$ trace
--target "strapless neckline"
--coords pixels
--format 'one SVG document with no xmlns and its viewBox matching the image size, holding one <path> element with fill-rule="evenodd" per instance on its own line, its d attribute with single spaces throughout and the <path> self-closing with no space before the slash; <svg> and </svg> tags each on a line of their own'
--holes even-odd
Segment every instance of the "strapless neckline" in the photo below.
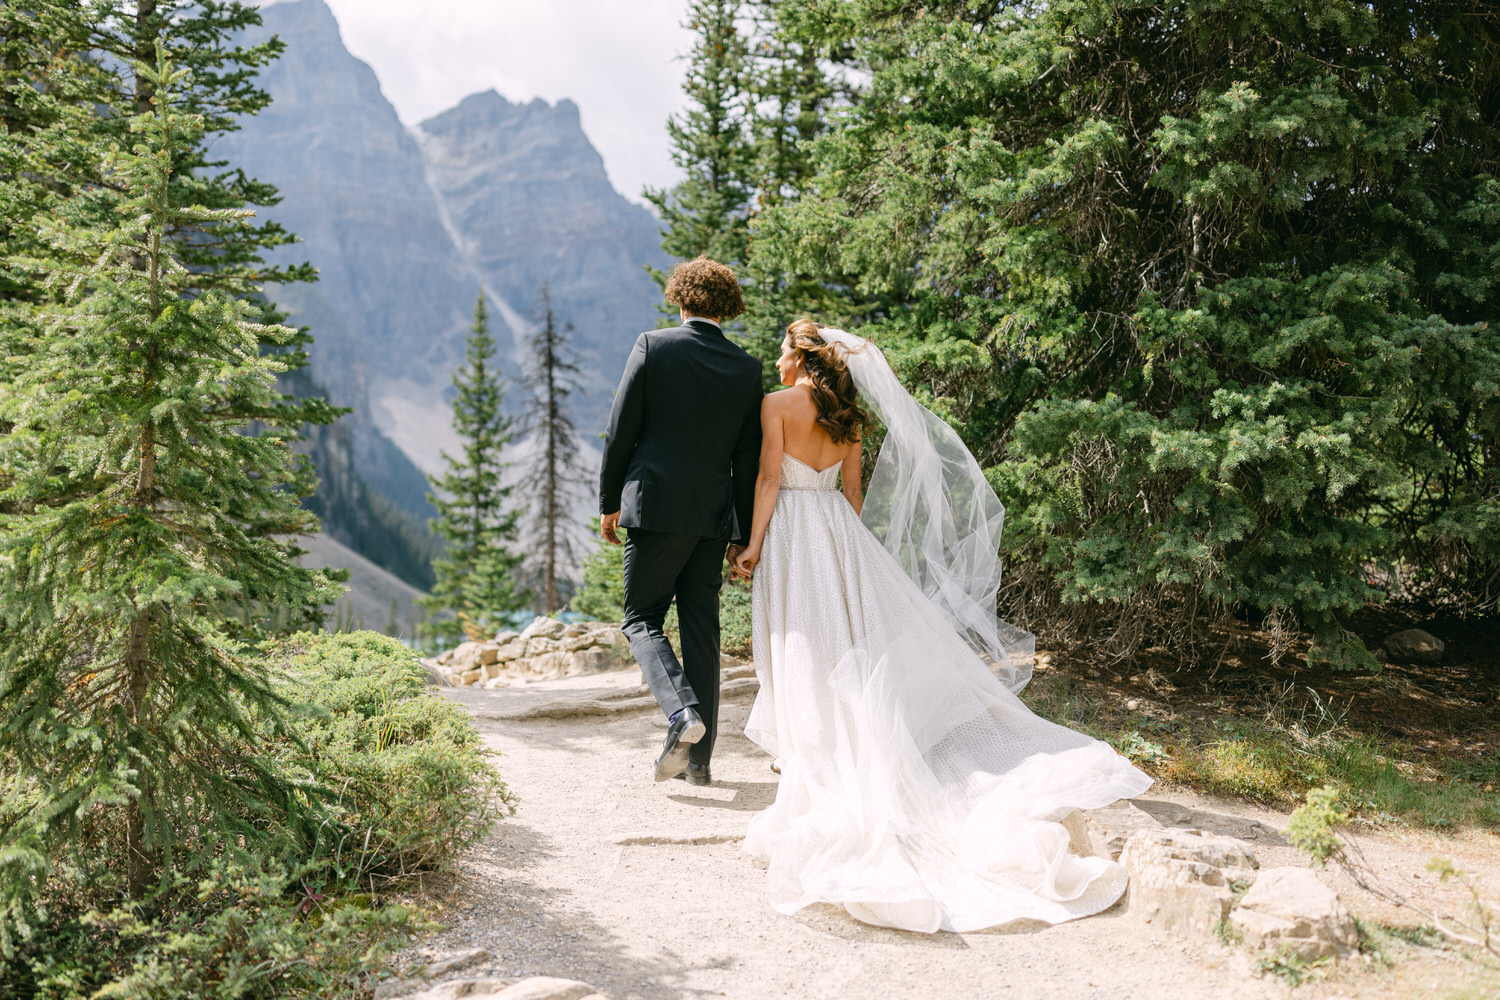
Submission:
<svg viewBox="0 0 1500 1000">
<path fill-rule="evenodd" d="M 842 464 L 842 459 L 823 469 L 818 469 L 808 463 L 797 458 L 789 453 L 783 451 L 784 456 L 794 462 L 820 475 L 836 468 Z"/>
</svg>

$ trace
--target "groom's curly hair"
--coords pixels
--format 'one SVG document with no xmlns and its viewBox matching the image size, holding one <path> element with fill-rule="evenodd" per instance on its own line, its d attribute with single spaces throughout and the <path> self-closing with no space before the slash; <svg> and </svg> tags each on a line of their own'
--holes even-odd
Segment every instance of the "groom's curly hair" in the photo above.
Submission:
<svg viewBox="0 0 1500 1000">
<path fill-rule="evenodd" d="M 664 295 L 667 301 L 684 309 L 693 315 L 720 320 L 727 320 L 739 315 L 745 311 L 741 290 L 734 273 L 729 267 L 705 256 L 701 256 L 693 260 L 680 263 L 675 267 L 664 289 Z"/>
<path fill-rule="evenodd" d="M 819 324 L 809 318 L 795 320 L 787 329 L 787 337 L 792 348 L 801 353 L 804 367 L 812 382 L 812 394 L 818 412 L 817 423 L 827 431 L 835 444 L 849 444 L 862 439 L 863 433 L 868 430 L 869 418 L 859 402 L 853 379 L 841 350 L 821 337 Z"/>
</svg>

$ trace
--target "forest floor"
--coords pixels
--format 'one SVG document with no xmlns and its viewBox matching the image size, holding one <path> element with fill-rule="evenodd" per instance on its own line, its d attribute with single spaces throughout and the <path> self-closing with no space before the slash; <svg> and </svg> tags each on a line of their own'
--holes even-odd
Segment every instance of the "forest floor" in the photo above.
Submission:
<svg viewBox="0 0 1500 1000">
<path fill-rule="evenodd" d="M 1500 996 L 1500 967 L 1441 943 L 1415 915 L 1380 902 L 1331 865 L 1324 875 L 1366 930 L 1367 953 L 1338 966 L 1265 973 L 1245 947 L 1159 932 L 1131 912 L 1127 899 L 1101 915 L 1057 926 L 1015 926 L 981 933 L 921 935 L 864 926 L 834 907 L 818 906 L 785 917 L 767 905 L 764 866 L 741 850 L 749 816 L 773 801 L 776 784 L 766 756 L 742 735 L 754 684 L 738 682 L 723 708 L 712 787 L 652 782 L 650 768 L 665 726 L 660 714 L 631 697 L 640 675 L 628 671 L 492 690 L 452 689 L 444 693 L 468 707 L 520 804 L 516 813 L 463 861 L 455 878 L 423 887 L 445 929 L 425 937 L 396 959 L 398 970 L 482 947 L 489 955 L 464 973 L 509 978 L 548 975 L 584 980 L 615 1000 L 898 998 L 997 997 L 1120 1000 L 1264 998 L 1475 1000 Z M 1427 860 L 1442 855 L 1476 876 L 1488 873 L 1490 896 L 1500 885 L 1500 838 L 1483 824 L 1461 817 L 1445 826 L 1395 820 L 1356 826 L 1349 833 L 1378 879 L 1441 912 L 1462 913 L 1464 889 L 1427 871 Z M 1055 664 L 1036 681 L 1038 700 L 1088 717 L 1088 728 L 1161 723 L 1147 737 L 1192 731 L 1191 699 L 1110 672 Z M 1249 839 L 1263 867 L 1307 864 L 1283 839 L 1288 813 L 1275 805 L 1208 794 L 1168 775 L 1135 804 L 1168 822 Z M 1166 735 L 1158 771 L 1194 751 Z M 1252 721 L 1264 705 L 1248 696 L 1238 715 L 1224 701 L 1217 711 Z M 1161 677 L 1154 684 L 1190 688 L 1189 677 Z M 1354 708 L 1341 709 L 1344 728 Z"/>
</svg>

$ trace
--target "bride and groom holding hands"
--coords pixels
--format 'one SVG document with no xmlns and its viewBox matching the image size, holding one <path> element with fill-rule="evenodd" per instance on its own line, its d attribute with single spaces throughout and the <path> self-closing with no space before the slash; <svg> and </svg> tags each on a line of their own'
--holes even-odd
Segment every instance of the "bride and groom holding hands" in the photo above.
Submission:
<svg viewBox="0 0 1500 1000">
<path fill-rule="evenodd" d="M 736 575 L 752 579 L 754 662 L 761 686 L 744 732 L 771 755 L 781 776 L 774 804 L 752 818 L 744 846 L 767 863 L 771 904 L 787 914 L 817 901 L 840 905 L 866 923 L 922 932 L 975 930 L 1026 918 L 1054 923 L 1099 912 L 1120 897 L 1127 877 L 1113 861 L 1072 854 L 1062 816 L 1142 793 L 1152 781 L 1106 744 L 1036 717 L 1015 695 L 1031 676 L 1032 638 L 995 617 L 1002 506 L 956 432 L 905 392 L 878 348 L 862 338 L 803 319 L 789 325 L 776 366 L 786 389 L 763 396 L 760 363 L 726 338 L 719 325 L 744 311 L 739 287 L 729 267 L 701 257 L 675 268 L 664 294 L 681 312 L 681 326 L 640 334 L 626 364 L 608 425 L 600 483 L 601 533 L 614 545 L 625 528 L 624 634 L 669 724 L 654 776 L 709 785 L 719 698 L 719 592 L 726 558 Z M 860 486 L 867 407 L 886 429 L 866 496 Z M 676 657 L 662 626 L 675 598 L 683 656 Z"/>
</svg>

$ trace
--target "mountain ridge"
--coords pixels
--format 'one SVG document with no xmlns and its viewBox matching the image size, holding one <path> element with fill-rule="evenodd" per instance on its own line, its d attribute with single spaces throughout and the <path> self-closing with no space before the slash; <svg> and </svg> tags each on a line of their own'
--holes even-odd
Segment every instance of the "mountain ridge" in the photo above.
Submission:
<svg viewBox="0 0 1500 1000">
<path fill-rule="evenodd" d="M 347 50 L 335 15 L 323 0 L 287 0 L 262 8 L 263 25 L 247 33 L 247 42 L 279 34 L 287 46 L 282 57 L 262 70 L 258 83 L 272 95 L 272 104 L 217 141 L 212 153 L 281 190 L 281 203 L 256 210 L 299 236 L 302 242 L 270 253 L 271 263 L 312 262 L 320 274 L 317 284 L 272 286 L 266 292 L 298 324 L 312 328 L 310 377 L 335 404 L 353 408 L 337 455 L 313 455 L 321 473 L 341 477 L 340 496 L 355 495 L 349 476 L 368 472 L 370 490 L 392 499 L 418 524 L 430 516 L 423 473 L 441 470 L 441 449 L 455 454 L 459 443 L 450 426 L 451 374 L 462 361 L 464 339 L 481 285 L 489 301 L 511 412 L 522 410 L 525 349 L 538 288 L 546 282 L 559 319 L 572 327 L 583 383 L 572 401 L 574 423 L 586 440 L 602 427 L 612 389 L 636 333 L 656 325 L 659 291 L 643 268 L 665 265 L 654 215 L 616 192 L 571 100 L 513 102 L 494 91 L 476 93 L 416 126 L 404 126 L 371 68 Z M 324 509 L 331 530 L 339 528 L 340 510 Z M 370 533 L 345 529 L 340 536 L 351 541 Z"/>
</svg>

